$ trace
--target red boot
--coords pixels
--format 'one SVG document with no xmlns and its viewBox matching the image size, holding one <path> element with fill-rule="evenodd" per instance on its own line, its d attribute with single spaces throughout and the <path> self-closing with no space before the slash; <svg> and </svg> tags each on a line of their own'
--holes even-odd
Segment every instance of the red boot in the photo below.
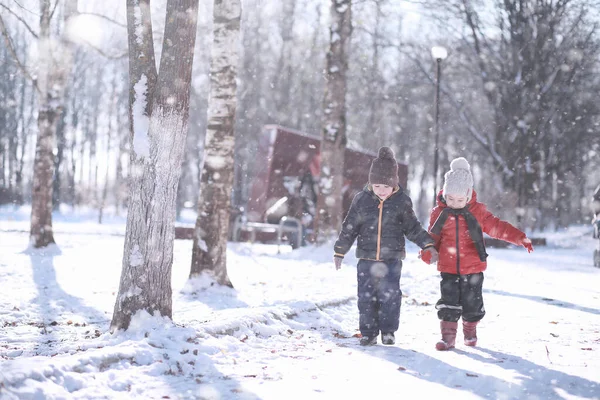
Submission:
<svg viewBox="0 0 600 400">
<path fill-rule="evenodd" d="M 477 342 L 477 336 L 476 327 L 478 323 L 478 321 L 474 322 L 463 321 L 464 344 L 467 346 L 476 346 Z"/>
<path fill-rule="evenodd" d="M 436 343 L 436 349 L 442 351 L 448 350 L 455 347 L 455 343 L 458 323 L 456 322 L 445 321 L 441 321 L 440 324 L 442 336 L 442 340 Z"/>
</svg>

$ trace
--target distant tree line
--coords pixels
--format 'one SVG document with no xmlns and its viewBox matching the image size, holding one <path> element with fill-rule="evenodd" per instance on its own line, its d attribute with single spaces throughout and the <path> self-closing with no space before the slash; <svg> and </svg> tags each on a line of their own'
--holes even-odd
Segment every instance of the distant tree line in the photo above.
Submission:
<svg viewBox="0 0 600 400">
<path fill-rule="evenodd" d="M 447 168 L 449 158 L 466 155 L 474 164 L 478 192 L 501 214 L 518 208 L 524 227 L 564 226 L 588 218 L 586 198 L 598 178 L 598 111 L 594 96 L 598 88 L 598 10 L 589 1 L 498 1 L 492 10 L 472 1 L 426 1 L 416 27 L 407 25 L 414 21 L 391 0 L 354 3 L 353 31 L 348 51 L 346 134 L 348 142 L 372 150 L 390 143 L 400 159 L 408 162 L 411 193 L 422 218 L 426 215 L 432 198 L 432 167 L 433 61 L 428 51 L 433 44 L 445 45 L 450 53 L 443 65 L 441 108 L 441 173 Z M 325 62 L 329 40 L 330 2 L 321 0 L 284 0 L 277 2 L 244 0 L 238 80 L 233 205 L 244 205 L 256 164 L 253 156 L 263 124 L 274 123 L 313 133 L 321 133 Z M 99 19 L 114 34 L 98 47 L 79 42 L 72 46 L 72 71 L 56 123 L 56 145 L 54 149 L 53 204 L 86 205 L 100 209 L 109 206 L 120 212 L 127 206 L 127 180 L 130 173 L 127 106 L 127 66 L 124 16 L 102 8 L 102 4 L 78 4 L 82 13 L 107 15 L 116 22 Z M 2 26 L 23 66 L 28 68 L 30 76 L 21 73 L 9 46 L 0 46 L 0 203 L 24 204 L 32 201 L 33 167 L 39 115 L 36 102 L 40 94 L 31 81 L 38 78 L 30 50 L 40 32 L 40 19 L 13 4 L 2 10 Z M 198 196 L 207 113 L 208 67 L 212 5 L 200 4 L 190 104 L 190 120 L 177 201 L 178 214 L 186 205 L 194 209 Z M 163 22 L 159 17 L 154 25 L 156 46 L 161 47 Z M 50 20 L 50 35 L 59 32 L 65 18 Z M 44 2 L 31 1 L 23 3 L 37 13 Z M 154 10 L 164 9 L 165 0 L 151 3 Z M 55 13 L 65 16 L 62 1 Z"/>
</svg>

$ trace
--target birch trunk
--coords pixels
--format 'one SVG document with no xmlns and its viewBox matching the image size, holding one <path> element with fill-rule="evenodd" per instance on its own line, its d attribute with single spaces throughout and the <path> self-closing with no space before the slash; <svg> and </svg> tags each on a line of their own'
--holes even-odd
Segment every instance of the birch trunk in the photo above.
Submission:
<svg viewBox="0 0 600 400">
<path fill-rule="evenodd" d="M 52 5 L 50 0 L 40 0 L 39 65 L 38 79 L 39 95 L 38 120 L 38 134 L 35 153 L 32 198 L 32 206 L 30 232 L 30 242 L 33 247 L 38 248 L 45 247 L 54 242 L 52 223 L 52 189 L 54 169 L 53 150 L 55 146 L 57 125 L 63 106 L 65 88 L 70 74 L 72 62 L 72 46 L 65 34 L 58 43 L 51 40 L 50 31 L 50 22 L 52 14 Z M 77 0 L 69 0 L 65 5 L 65 25 L 77 10 Z"/>
<path fill-rule="evenodd" d="M 230 208 L 234 174 L 234 150 L 235 140 L 234 129 L 237 100 L 236 93 L 236 80 L 239 55 L 239 45 L 241 14 L 241 0 L 215 0 L 213 13 L 214 33 L 210 73 L 211 83 L 205 142 L 204 165 L 202 170 L 198 206 L 198 212 L 193 243 L 190 279 L 204 272 L 212 276 L 219 284 L 233 287 L 226 269 L 226 252 L 229 229 Z"/>
<path fill-rule="evenodd" d="M 319 191 L 317 206 L 316 231 L 317 242 L 323 243 L 340 227 L 342 215 L 342 195 L 344 154 L 346 143 L 346 102 L 348 59 L 348 48 L 352 29 L 351 24 L 351 0 L 332 0 L 330 10 L 331 15 L 330 38 L 330 47 L 327 55 L 326 72 L 326 88 L 323 106 L 322 137 L 320 152 L 320 168 Z"/>
<path fill-rule="evenodd" d="M 167 4 L 166 21 L 159 76 L 156 74 L 149 0 L 127 0 L 130 74 L 130 106 L 132 147 L 130 192 L 122 271 L 119 289 L 110 330 L 127 329 L 133 316 L 139 311 L 146 311 L 151 314 L 172 317 L 172 302 L 171 273 L 173 258 L 175 203 L 187 128 L 192 67 L 197 23 L 198 0 L 169 0 Z"/>
</svg>

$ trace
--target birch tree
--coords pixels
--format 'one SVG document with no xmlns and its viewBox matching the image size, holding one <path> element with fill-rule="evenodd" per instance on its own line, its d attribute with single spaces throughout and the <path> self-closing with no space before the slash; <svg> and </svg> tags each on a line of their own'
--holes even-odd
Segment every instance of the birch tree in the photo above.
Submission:
<svg viewBox="0 0 600 400">
<path fill-rule="evenodd" d="M 129 97 L 130 133 L 132 143 L 129 203 L 121 279 L 110 330 L 127 329 L 134 314 L 141 310 L 172 318 L 172 307 L 171 273 L 173 257 L 175 205 L 188 122 L 190 87 L 197 24 L 198 0 L 168 0 L 166 11 L 166 20 L 159 73 L 156 71 L 149 0 L 127 0 L 127 22 L 129 49 L 129 59 L 130 93 Z"/>
<path fill-rule="evenodd" d="M 34 164 L 31 222 L 30 227 L 30 241 L 34 248 L 44 247 L 54 242 L 52 223 L 52 186 L 54 170 L 53 151 L 55 146 L 57 126 L 64 106 L 64 93 L 71 69 L 72 59 L 72 44 L 64 33 L 59 41 L 55 42 L 51 37 L 50 24 L 52 13 L 50 0 L 40 0 L 39 69 L 37 79 L 39 91 L 38 122 L 38 133 Z M 77 0 L 69 0 L 64 6 L 65 25 L 74 16 L 77 10 Z"/>
<path fill-rule="evenodd" d="M 53 5 L 50 0 L 40 0 L 40 17 L 39 32 L 36 34 L 23 18 L 18 18 L 36 38 L 38 42 L 38 52 L 37 71 L 33 74 L 19 61 L 3 20 L 0 16 L 0 27 L 8 47 L 19 65 L 22 71 L 36 88 L 38 93 L 38 117 L 37 121 L 38 133 L 35 150 L 32 196 L 32 206 L 30 226 L 30 243 L 35 248 L 45 247 L 54 242 L 52 223 L 52 185 L 54 170 L 54 161 L 53 152 L 55 145 L 57 127 L 65 101 L 65 89 L 69 79 L 72 61 L 72 42 L 67 34 L 67 26 L 72 18 L 76 17 L 77 9 L 77 0 L 65 0 L 63 8 L 64 21 L 62 33 L 59 37 L 52 34 L 51 21 L 56 11 L 57 3 Z M 11 10 L 4 6 L 7 11 Z"/>
<path fill-rule="evenodd" d="M 317 241 L 322 242 L 341 225 L 344 154 L 346 143 L 346 97 L 348 62 L 348 46 L 352 30 L 351 21 L 351 0 L 331 0 L 330 11 L 331 16 L 330 35 L 330 46 L 327 54 L 326 69 L 326 87 L 323 105 L 322 138 L 320 150 L 320 168 L 319 191 L 317 204 L 316 229 Z"/>
<path fill-rule="evenodd" d="M 213 11 L 213 43 L 211 55 L 209 107 L 205 140 L 204 164 L 201 175 L 200 192 L 198 204 L 198 216 L 195 227 L 192 255 L 190 278 L 196 277 L 204 272 L 212 276 L 220 285 L 233 286 L 227 274 L 226 261 L 226 252 L 229 229 L 230 208 L 234 174 L 234 152 L 235 140 L 234 129 L 237 100 L 236 93 L 236 80 L 239 55 L 239 43 L 241 16 L 241 0 L 215 0 Z"/>
</svg>

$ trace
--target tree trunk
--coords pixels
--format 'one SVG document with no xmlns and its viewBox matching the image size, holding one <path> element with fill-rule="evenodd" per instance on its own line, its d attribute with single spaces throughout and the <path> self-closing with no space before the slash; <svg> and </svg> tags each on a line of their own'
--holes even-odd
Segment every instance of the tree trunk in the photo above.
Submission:
<svg viewBox="0 0 600 400">
<path fill-rule="evenodd" d="M 374 132 L 381 129 L 381 113 L 383 110 L 381 98 L 384 90 L 384 86 L 380 71 L 380 41 L 382 26 L 381 21 L 383 17 L 382 10 L 382 3 L 375 2 L 376 11 L 374 31 L 372 36 L 373 44 L 372 42 L 373 49 L 369 77 L 369 83 L 367 93 L 367 99 L 369 111 L 366 128 Z M 375 140 L 377 136 L 373 135 Z"/>
<path fill-rule="evenodd" d="M 348 61 L 348 49 L 351 33 L 351 0 L 332 0 L 330 10 L 331 15 L 330 38 L 330 48 L 327 55 L 326 72 L 326 88 L 323 106 L 322 139 L 320 150 L 320 169 L 319 190 L 315 231 L 318 243 L 323 243 L 340 227 L 342 215 L 342 197 L 344 154 L 346 143 L 346 96 Z"/>
<path fill-rule="evenodd" d="M 64 34 L 58 47 L 53 47 L 50 38 L 50 23 L 52 8 L 50 0 L 40 0 L 41 10 L 39 40 L 40 64 L 38 80 L 38 86 L 40 90 L 38 114 L 38 135 L 37 139 L 34 166 L 30 236 L 30 242 L 33 247 L 38 248 L 45 247 L 54 242 L 52 223 L 52 186 L 54 170 L 53 154 L 57 125 L 63 107 L 64 97 L 64 92 L 70 73 L 72 58 L 71 44 Z M 65 6 L 65 24 L 69 23 L 68 19 L 72 17 L 77 11 L 77 0 L 69 0 Z"/>
<path fill-rule="evenodd" d="M 279 24 L 279 29 L 282 42 L 281 48 L 274 78 L 274 94 L 277 100 L 275 103 L 275 118 L 277 123 L 281 124 L 291 120 L 290 115 L 290 95 L 291 85 L 294 78 L 293 73 L 293 55 L 292 51 L 294 47 L 294 29 L 296 5 L 296 0 L 283 0 L 281 5 L 282 9 Z M 299 106 L 295 104 L 291 106 L 295 108 Z"/>
<path fill-rule="evenodd" d="M 118 115 L 119 111 L 115 103 L 117 98 L 117 89 L 116 76 L 114 76 L 112 82 L 111 100 L 109 104 L 109 110 L 107 118 L 108 120 L 107 141 L 106 146 L 106 169 L 104 185 L 99 205 L 98 223 L 102 225 L 104 210 L 107 201 L 109 181 L 110 177 L 109 170 L 110 172 L 111 148 L 111 142 L 113 129 L 113 121 L 114 119 L 113 112 Z M 115 131 L 118 132 L 118 125 Z"/>
<path fill-rule="evenodd" d="M 16 193 L 16 204 L 21 205 L 24 203 L 23 188 L 23 172 L 25 160 L 25 154 L 29 137 L 27 127 L 29 125 L 28 121 L 25 117 L 25 83 L 22 81 L 21 88 L 22 99 L 20 107 L 20 115 L 21 120 L 20 127 L 20 151 L 18 159 L 18 166 L 15 177 Z M 33 110 L 33 106 L 35 95 L 34 90 L 30 90 L 30 105 L 29 110 Z"/>
<path fill-rule="evenodd" d="M 122 120 L 122 112 L 117 109 L 117 124 L 118 140 L 119 142 L 118 146 L 116 170 L 115 187 L 115 212 L 118 217 L 120 214 L 121 207 L 125 208 L 126 199 L 124 191 L 126 190 L 126 181 L 123 163 L 123 158 L 132 151 L 128 147 L 128 141 L 129 135 L 126 134 L 129 130 L 124 129 L 125 124 Z"/>
<path fill-rule="evenodd" d="M 200 193 L 198 204 L 198 212 L 193 243 L 190 279 L 205 272 L 212 276 L 219 284 L 232 287 L 226 269 L 226 252 L 229 227 L 231 196 L 234 174 L 234 156 L 235 140 L 234 129 L 237 100 L 236 93 L 236 81 L 239 53 L 239 44 L 241 13 L 241 0 L 215 0 L 213 14 L 213 28 L 214 34 L 210 72 L 211 82 L 203 169 L 201 174 Z"/>
<path fill-rule="evenodd" d="M 56 131 L 57 142 L 56 151 L 56 156 L 54 159 L 54 171 L 55 171 L 53 179 L 53 210 L 58 210 L 63 199 L 61 195 L 61 166 L 63 163 L 66 146 L 66 132 L 67 127 L 66 120 L 67 109 L 65 106 L 61 111 Z"/>
<path fill-rule="evenodd" d="M 119 289 L 110 330 L 127 329 L 133 316 L 139 311 L 146 311 L 151 314 L 172 317 L 172 302 L 171 273 L 173 258 L 175 203 L 187 129 L 191 78 L 197 22 L 198 0 L 169 0 L 167 4 L 165 31 L 161 56 L 160 75 L 156 74 L 149 0 L 127 0 L 127 11 L 130 71 L 130 129 L 132 140 L 132 172 L 122 271 Z"/>
</svg>

